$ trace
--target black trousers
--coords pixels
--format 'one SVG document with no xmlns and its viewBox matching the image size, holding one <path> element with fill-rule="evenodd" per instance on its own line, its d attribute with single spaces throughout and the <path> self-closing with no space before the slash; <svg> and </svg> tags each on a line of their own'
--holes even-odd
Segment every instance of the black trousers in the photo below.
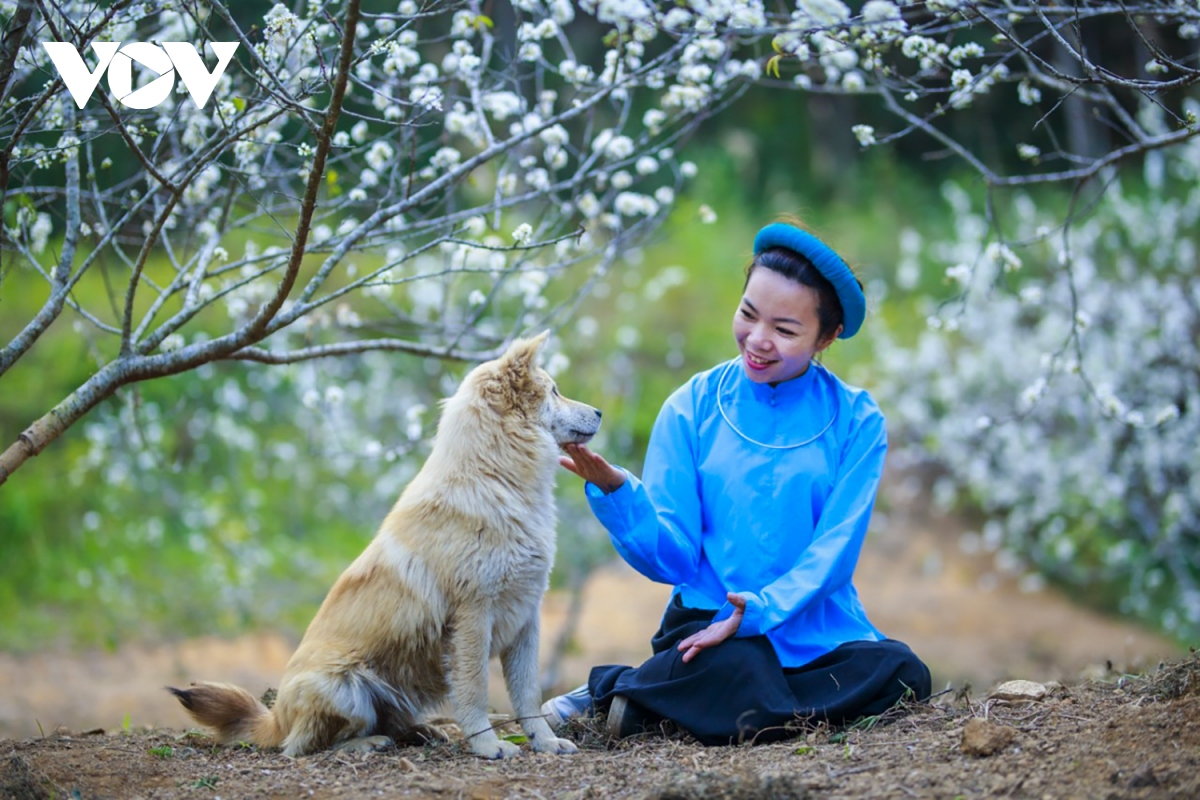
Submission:
<svg viewBox="0 0 1200 800">
<path fill-rule="evenodd" d="M 661 627 L 652 640 L 653 656 L 639 667 L 612 665 L 593 667 L 587 682 L 597 710 L 606 711 L 613 697 L 621 694 L 651 715 L 674 721 L 705 745 L 724 745 L 753 739 L 758 742 L 775 741 L 795 735 L 783 727 L 799 720 L 824 721 L 838 725 L 886 711 L 910 690 L 915 700 L 927 700 L 932 692 L 930 671 L 904 643 L 894 640 L 849 642 L 798 668 L 783 668 L 766 636 L 732 638 L 700 652 L 687 664 L 675 645 L 710 625 L 715 612 L 682 607 L 677 596 L 664 616 Z"/>
</svg>

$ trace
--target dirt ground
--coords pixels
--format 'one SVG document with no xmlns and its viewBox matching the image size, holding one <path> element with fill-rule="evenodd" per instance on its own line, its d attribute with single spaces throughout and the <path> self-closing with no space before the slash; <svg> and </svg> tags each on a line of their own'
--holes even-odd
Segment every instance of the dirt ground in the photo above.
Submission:
<svg viewBox="0 0 1200 800">
<path fill-rule="evenodd" d="M 329 753 L 292 761 L 275 753 L 219 748 L 187 727 L 189 721 L 161 687 L 197 679 L 233 681 L 257 693 L 276 684 L 295 643 L 275 634 L 260 633 L 229 640 L 206 638 L 180 642 L 132 644 L 111 653 L 0 654 L 0 738 L 0 787 L 0 798 L 253 797 L 714 797 L 1200 797 L 1200 659 L 1171 642 L 1126 622 L 1080 608 L 1054 589 L 1023 593 L 1015 576 L 996 573 L 989 557 L 965 554 L 958 545 L 967 526 L 956 518 L 922 516 L 893 510 L 921 505 L 891 501 L 878 514 L 854 580 L 872 620 L 884 633 L 909 643 L 933 671 L 936 702 L 847 731 L 809 730 L 787 744 L 705 749 L 680 736 L 649 735 L 620 742 L 607 741 L 593 724 L 570 731 L 583 752 L 570 758 L 532 754 L 501 764 L 478 761 L 456 744 L 400 749 L 365 756 Z M 593 664 L 641 662 L 669 591 L 619 565 L 599 571 L 586 587 L 578 636 L 562 663 L 558 689 L 577 685 Z M 1012 729 L 1014 739 L 989 758 L 961 752 L 965 726 L 978 717 Z M 1046 700 L 1016 705 L 986 700 L 991 687 L 1013 677 L 1055 686 Z M 551 593 L 543 607 L 544 651 L 563 625 L 569 599 Z M 492 705 L 501 713 L 510 709 L 497 668 L 492 676 Z"/>
<path fill-rule="evenodd" d="M 1045 699 L 1009 702 L 948 692 L 929 704 L 898 710 L 848 730 L 808 729 L 786 743 L 705 748 L 676 733 L 655 732 L 617 742 L 603 738 L 596 723 L 576 724 L 569 734 L 581 744 L 581 753 L 569 756 L 526 754 L 502 763 L 480 761 L 452 743 L 357 754 L 331 752 L 295 759 L 253 749 L 216 747 L 204 736 L 167 730 L 135 733 L 58 733 L 21 742 L 0 742 L 0 796 L 20 800 L 60 797 L 101 798 L 314 798 L 387 797 L 491 799 L 498 798 L 788 798 L 831 797 L 1194 798 L 1200 796 L 1200 658 L 1193 656 L 1142 677 L 1125 676 L 1068 686 L 1052 685 Z"/>
</svg>

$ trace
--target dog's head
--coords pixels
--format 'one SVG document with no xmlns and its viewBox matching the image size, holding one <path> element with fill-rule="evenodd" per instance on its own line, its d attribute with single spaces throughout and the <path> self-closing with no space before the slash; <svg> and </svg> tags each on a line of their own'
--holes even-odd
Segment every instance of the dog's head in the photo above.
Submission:
<svg viewBox="0 0 1200 800">
<path fill-rule="evenodd" d="M 556 444 L 583 443 L 591 439 L 600 427 L 601 411 L 582 403 L 562 396 L 554 380 L 540 365 L 540 352 L 549 335 L 547 331 L 535 337 L 515 340 L 502 356 L 477 368 L 472 377 L 476 382 L 476 389 L 491 409 L 504 418 L 515 418 L 535 423 L 549 432 Z"/>
</svg>

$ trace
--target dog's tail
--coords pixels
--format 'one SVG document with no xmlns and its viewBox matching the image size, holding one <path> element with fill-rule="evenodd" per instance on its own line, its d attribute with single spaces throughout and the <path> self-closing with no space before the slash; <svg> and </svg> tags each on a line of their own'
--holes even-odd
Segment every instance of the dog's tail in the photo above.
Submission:
<svg viewBox="0 0 1200 800">
<path fill-rule="evenodd" d="M 218 741 L 223 744 L 243 742 L 264 747 L 279 747 L 287 736 L 273 712 L 246 690 L 229 684 L 201 682 L 192 684 L 190 689 L 165 688 L 177 697 L 194 720 L 200 724 L 215 729 Z"/>
</svg>

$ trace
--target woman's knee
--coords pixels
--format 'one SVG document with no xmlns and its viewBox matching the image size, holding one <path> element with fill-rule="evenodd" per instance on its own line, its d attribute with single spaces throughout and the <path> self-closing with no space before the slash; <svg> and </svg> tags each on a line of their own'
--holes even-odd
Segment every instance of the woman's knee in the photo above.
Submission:
<svg viewBox="0 0 1200 800">
<path fill-rule="evenodd" d="M 896 660 L 895 676 L 897 681 L 904 687 L 905 693 L 911 692 L 916 700 L 923 701 L 929 698 L 932 692 L 931 679 L 931 674 L 926 664 L 905 644 L 894 641 L 893 646 L 889 648 L 891 657 Z"/>
</svg>

